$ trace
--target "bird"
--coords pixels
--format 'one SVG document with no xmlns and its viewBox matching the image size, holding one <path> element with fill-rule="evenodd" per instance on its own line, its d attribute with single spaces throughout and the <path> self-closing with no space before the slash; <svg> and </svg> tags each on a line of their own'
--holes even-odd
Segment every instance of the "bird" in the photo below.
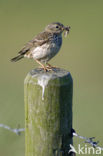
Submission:
<svg viewBox="0 0 103 156">
<path fill-rule="evenodd" d="M 50 24 L 49 24 L 45 27 L 44 31 L 43 31 L 37 35 L 31 40 L 25 44 L 23 48 L 19 51 L 17 56 L 11 59 L 12 62 L 16 62 L 23 58 L 31 58 L 35 60 L 44 70 L 44 71 L 48 71 L 53 69 L 55 67 L 51 65 L 47 62 L 50 60 L 58 53 L 61 47 L 62 43 L 62 34 L 64 31 L 64 35 L 67 36 L 68 32 L 69 34 L 70 26 L 64 26 L 62 23 L 58 22 L 54 22 Z"/>
</svg>

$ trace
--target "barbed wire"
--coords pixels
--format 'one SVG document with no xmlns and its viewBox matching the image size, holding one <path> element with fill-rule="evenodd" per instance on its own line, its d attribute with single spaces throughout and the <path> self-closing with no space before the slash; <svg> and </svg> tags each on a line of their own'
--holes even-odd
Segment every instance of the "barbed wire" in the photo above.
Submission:
<svg viewBox="0 0 103 156">
<path fill-rule="evenodd" d="M 1 127 L 10 131 L 17 134 L 18 135 L 22 134 L 20 133 L 26 130 L 24 129 L 26 128 L 14 128 L 14 129 L 4 124 L 0 124 L 0 128 Z"/>
<path fill-rule="evenodd" d="M 95 137 L 92 137 L 88 138 L 80 135 L 76 133 L 77 132 L 73 129 L 72 128 L 71 133 L 73 137 L 78 137 L 80 139 L 84 140 L 84 143 L 88 143 L 89 144 L 93 147 L 96 148 L 101 148 L 99 149 L 103 150 L 103 147 L 102 147 L 98 145 L 99 141 L 94 141 Z M 0 124 L 0 128 L 1 127 L 10 131 L 18 135 L 20 135 L 22 131 L 23 133 L 25 130 L 25 128 L 14 128 L 14 129 L 9 126 L 8 126 L 4 124 Z"/>
<path fill-rule="evenodd" d="M 73 128 L 71 134 L 72 132 L 72 136 L 78 137 L 79 139 L 83 139 L 84 141 L 84 143 L 88 143 L 89 144 L 93 147 L 96 148 L 101 148 L 99 149 L 103 150 L 103 147 L 102 147 L 98 145 L 99 141 L 94 141 L 95 137 L 92 137 L 88 138 L 80 135 L 76 133 L 76 132 Z"/>
</svg>

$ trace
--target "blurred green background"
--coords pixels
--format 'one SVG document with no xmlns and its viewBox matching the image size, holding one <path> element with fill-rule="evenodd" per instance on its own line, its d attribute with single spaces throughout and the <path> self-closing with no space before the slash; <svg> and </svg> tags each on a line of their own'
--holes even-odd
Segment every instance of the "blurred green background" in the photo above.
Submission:
<svg viewBox="0 0 103 156">
<path fill-rule="evenodd" d="M 0 73 L 0 123 L 3 123 L 15 128 L 19 125 L 24 128 L 24 96 L 23 94 L 24 80 L 28 72 L 38 66 L 33 60 L 25 59 L 19 62 L 15 63 L 11 63 L 10 59 L 15 56 L 24 44 L 31 39 L 35 35 L 42 31 L 47 24 L 53 22 L 58 21 L 66 25 L 71 26 L 71 30 L 69 36 L 63 40 L 63 44 L 59 54 L 49 62 L 52 64 L 70 71 L 72 75 L 74 82 L 73 110 L 73 126 L 79 134 L 89 137 L 96 136 L 96 140 L 100 140 L 100 145 L 103 146 L 103 79 L 103 0 L 54 0 L 50 1 L 46 0 L 41 1 L 39 0 L 6 0 L 0 0 Z M 24 132 L 20 137 L 0 127 L 0 155 L 5 156 L 24 156 L 25 151 L 24 144 Z M 83 146 L 82 141 L 75 137 L 74 142 L 75 148 L 79 142 Z"/>
</svg>

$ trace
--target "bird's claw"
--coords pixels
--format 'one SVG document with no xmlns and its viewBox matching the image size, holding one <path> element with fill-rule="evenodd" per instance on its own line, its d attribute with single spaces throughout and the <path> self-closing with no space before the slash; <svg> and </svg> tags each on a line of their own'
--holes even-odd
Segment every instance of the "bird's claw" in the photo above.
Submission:
<svg viewBox="0 0 103 156">
<path fill-rule="evenodd" d="M 53 69 L 57 68 L 58 68 L 58 67 L 50 65 L 48 62 L 46 67 L 51 69 L 55 68 Z"/>
<path fill-rule="evenodd" d="M 45 66 L 47 67 L 40 67 L 40 69 L 42 69 L 46 72 L 54 70 L 52 68 Z"/>
</svg>

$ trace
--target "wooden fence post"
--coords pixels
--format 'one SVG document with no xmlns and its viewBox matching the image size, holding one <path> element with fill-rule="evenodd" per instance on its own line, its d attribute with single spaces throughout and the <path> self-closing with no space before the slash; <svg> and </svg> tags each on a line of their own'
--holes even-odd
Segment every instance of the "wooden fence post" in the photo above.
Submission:
<svg viewBox="0 0 103 156">
<path fill-rule="evenodd" d="M 25 106 L 25 149 L 26 147 L 25 154 L 27 156 L 70 156 L 70 154 L 68 154 L 70 148 L 70 144 L 72 144 L 72 137 L 71 133 L 72 123 L 72 97 L 73 83 L 71 75 L 69 72 L 59 68 L 54 71 L 46 72 L 41 69 L 35 69 L 30 72 L 26 77 L 24 84 Z"/>
</svg>

